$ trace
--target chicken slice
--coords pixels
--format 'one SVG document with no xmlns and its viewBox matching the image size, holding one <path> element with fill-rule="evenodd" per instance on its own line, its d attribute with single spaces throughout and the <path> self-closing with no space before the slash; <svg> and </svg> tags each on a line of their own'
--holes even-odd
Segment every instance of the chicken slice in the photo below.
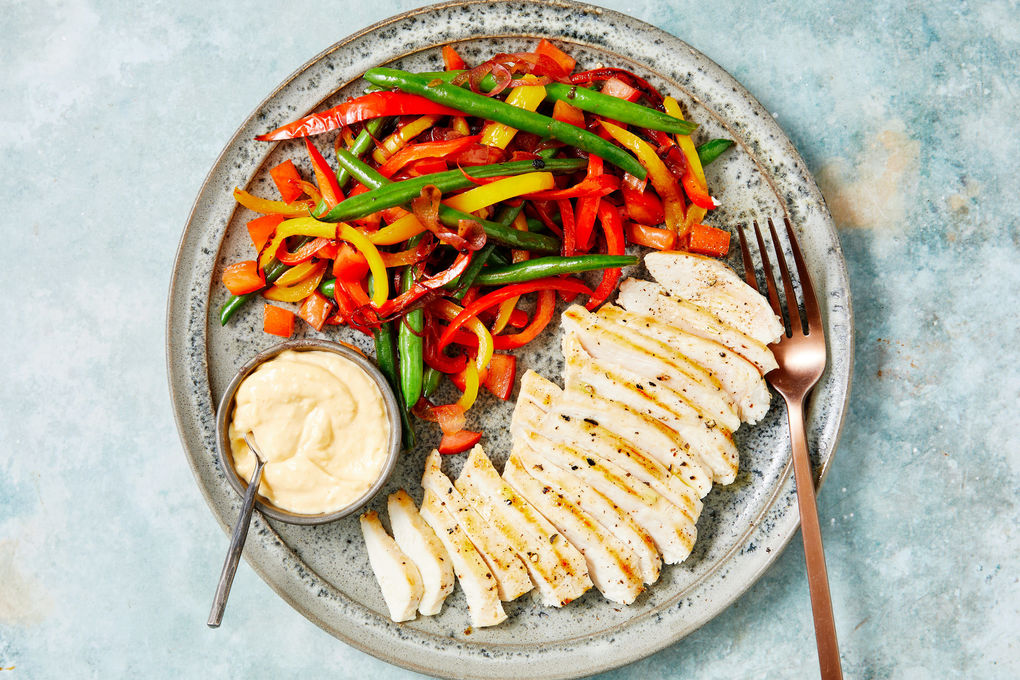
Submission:
<svg viewBox="0 0 1020 680">
<path fill-rule="evenodd" d="M 654 583 L 660 575 L 661 560 L 652 537 L 642 528 L 621 508 L 573 474 L 549 463 L 522 442 L 516 443 L 513 455 L 526 470 L 540 482 L 556 490 L 572 501 L 600 523 L 603 527 L 631 549 L 638 561 L 641 578 L 645 584 Z"/>
<path fill-rule="evenodd" d="M 688 301 L 671 296 L 657 283 L 630 278 L 621 283 L 618 303 L 629 311 L 652 316 L 677 329 L 722 344 L 753 363 L 762 375 L 778 367 L 772 352 L 767 346 L 721 320 L 706 309 Z"/>
<path fill-rule="evenodd" d="M 417 567 L 423 583 L 423 593 L 417 608 L 420 614 L 429 616 L 438 614 L 447 596 L 452 592 L 455 582 L 453 568 L 446 550 L 433 531 L 421 517 L 412 499 L 407 492 L 401 489 L 389 496 L 387 505 L 389 518 L 394 540 L 404 553 Z"/>
<path fill-rule="evenodd" d="M 705 418 L 675 393 L 662 387 L 655 380 L 649 380 L 590 356 L 571 332 L 562 340 L 565 359 L 565 382 L 569 390 L 594 394 L 626 405 L 636 411 L 657 420 L 675 431 L 687 442 L 697 461 L 710 479 L 726 485 L 735 479 L 739 463 L 739 455 L 730 433 L 710 420 Z M 694 471 L 686 470 L 679 472 L 673 472 L 693 488 L 708 492 L 703 486 L 699 486 Z"/>
<path fill-rule="evenodd" d="M 645 257 L 645 266 L 654 278 L 671 294 L 706 308 L 728 324 L 742 330 L 751 337 L 764 344 L 775 343 L 784 332 L 783 322 L 774 313 L 766 299 L 748 285 L 730 268 L 718 259 L 678 252 L 652 252 Z"/>
<path fill-rule="evenodd" d="M 719 343 L 679 331 L 650 316 L 626 311 L 613 305 L 604 305 L 597 314 L 602 318 L 624 326 L 638 329 L 641 333 L 670 347 L 713 373 L 736 404 L 741 420 L 752 424 L 758 422 L 768 410 L 770 397 L 767 385 L 754 364 Z"/>
<path fill-rule="evenodd" d="M 415 564 L 408 558 L 384 529 L 376 512 L 372 511 L 360 515 L 360 523 L 370 563 L 380 587 L 391 618 L 395 622 L 402 622 L 414 619 L 423 593 L 422 579 Z"/>
<path fill-rule="evenodd" d="M 538 455 L 544 464 L 553 465 L 576 476 L 624 510 L 651 536 L 658 550 L 667 564 L 674 564 L 686 559 L 694 545 L 697 533 L 695 524 L 682 509 L 672 504 L 652 488 L 627 476 L 619 467 L 594 455 L 551 440 L 533 432 L 524 434 L 522 444 Z"/>
<path fill-rule="evenodd" d="M 532 477 L 515 457 L 511 456 L 502 472 L 504 480 L 559 530 L 562 536 L 581 552 L 585 560 L 589 575 L 596 588 L 610 601 L 625 604 L 631 604 L 643 590 L 640 568 L 637 558 L 631 550 L 563 494 Z M 553 535 L 552 540 L 564 540 Z"/>
<path fill-rule="evenodd" d="M 626 368 L 660 383 L 681 394 L 706 417 L 715 420 L 731 431 L 736 430 L 740 423 L 736 405 L 714 375 L 679 355 L 666 345 L 644 336 L 632 329 L 609 323 L 590 313 L 582 307 L 573 305 L 562 314 L 564 327 L 576 334 L 587 352 L 593 356 Z"/>
<path fill-rule="evenodd" d="M 438 539 L 442 542 L 449 556 L 455 573 L 465 594 L 473 626 L 479 628 L 497 625 L 508 618 L 502 606 L 495 577 L 472 543 L 438 496 L 426 488 L 420 514 L 433 530 Z"/>
<path fill-rule="evenodd" d="M 584 559 L 578 550 L 568 543 L 551 524 L 501 478 L 479 445 L 472 450 L 455 485 L 466 500 L 472 504 L 487 521 L 501 532 L 524 562 L 546 605 L 560 607 L 579 597 L 592 586 Z"/>
<path fill-rule="evenodd" d="M 533 586 L 531 579 L 523 563 L 504 536 L 487 522 L 463 497 L 452 482 L 441 470 L 440 454 L 434 449 L 426 459 L 422 483 L 423 488 L 430 490 L 441 500 L 474 545 L 495 576 L 501 601 L 510 601 L 531 590 Z"/>
</svg>

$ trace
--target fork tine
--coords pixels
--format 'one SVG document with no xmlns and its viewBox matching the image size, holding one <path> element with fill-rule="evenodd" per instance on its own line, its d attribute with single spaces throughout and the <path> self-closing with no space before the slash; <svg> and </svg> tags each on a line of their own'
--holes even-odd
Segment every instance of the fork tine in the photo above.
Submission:
<svg viewBox="0 0 1020 680">
<path fill-rule="evenodd" d="M 763 240 L 761 232 L 756 222 L 754 222 L 755 233 L 762 261 L 767 288 L 769 302 L 775 314 L 782 319 L 783 316 L 775 281 L 774 275 L 766 247 Z"/>
<path fill-rule="evenodd" d="M 746 242 L 744 232 L 744 225 L 738 225 L 737 228 L 742 256 L 745 280 L 756 292 L 760 292 L 750 251 Z"/>
<path fill-rule="evenodd" d="M 807 271 L 806 266 L 789 218 L 784 218 L 786 229 L 791 245 L 793 255 L 797 269 L 800 282 L 808 328 L 808 334 L 821 331 L 821 316 L 810 277 Z"/>
<path fill-rule="evenodd" d="M 795 330 L 794 322 L 795 318 L 802 334 L 806 334 L 800 315 L 799 307 L 792 283 L 789 269 L 786 262 L 781 242 L 779 239 L 772 219 L 768 218 L 769 226 L 778 264 L 781 272 L 788 309 L 791 332 Z"/>
</svg>

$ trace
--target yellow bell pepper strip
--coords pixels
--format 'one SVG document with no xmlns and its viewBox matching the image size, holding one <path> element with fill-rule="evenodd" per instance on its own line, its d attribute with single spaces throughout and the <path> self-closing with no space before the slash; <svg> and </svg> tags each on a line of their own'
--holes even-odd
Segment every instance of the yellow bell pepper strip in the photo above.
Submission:
<svg viewBox="0 0 1020 680">
<path fill-rule="evenodd" d="M 709 193 L 704 172 L 697 149 L 689 135 L 678 135 L 674 136 L 684 156 L 686 162 L 681 181 L 688 196 L 694 205 L 706 211 L 714 209 L 716 205 Z M 664 97 L 663 105 L 667 113 L 682 120 L 682 113 L 676 100 L 671 97 Z M 700 223 L 700 218 L 691 223 L 695 224 Z"/>
<path fill-rule="evenodd" d="M 470 128 L 464 116 L 452 116 L 450 127 L 455 131 L 465 136 L 470 135 Z"/>
<path fill-rule="evenodd" d="M 267 299 L 282 302 L 300 302 L 313 293 L 317 288 L 325 272 L 327 264 L 324 260 L 313 265 L 313 269 L 308 273 L 304 279 L 290 286 L 283 286 L 275 284 L 266 290 L 262 295 Z M 304 266 L 299 265 L 294 270 Z"/>
<path fill-rule="evenodd" d="M 300 201 L 289 203 L 259 198 L 239 188 L 235 188 L 233 194 L 236 201 L 243 206 L 255 212 L 263 214 L 275 214 L 290 217 L 300 217 L 308 215 L 315 204 L 310 201 Z"/>
<path fill-rule="evenodd" d="M 411 140 L 435 124 L 442 117 L 438 115 L 424 115 L 412 121 L 395 131 L 384 140 L 381 145 L 373 151 L 372 156 L 377 163 L 382 164 L 402 148 Z"/>
<path fill-rule="evenodd" d="M 535 111 L 545 98 L 547 90 L 541 85 L 522 85 L 513 88 L 505 99 L 505 103 L 529 111 Z M 493 121 L 486 124 L 482 131 L 481 144 L 502 149 L 504 150 L 519 130 L 505 124 Z M 535 76 L 527 75 L 522 80 L 536 80 Z"/>
<path fill-rule="evenodd" d="M 319 262 L 306 262 L 292 267 L 277 279 L 276 285 L 282 287 L 288 287 L 296 284 L 304 279 L 317 269 Z"/>
<path fill-rule="evenodd" d="M 260 254 L 260 267 L 263 268 L 270 262 L 285 239 L 291 236 L 302 236 L 319 237 L 342 240 L 348 242 L 364 255 L 371 271 L 373 280 L 373 290 L 372 301 L 376 306 L 381 305 L 388 299 L 389 289 L 385 266 L 377 248 L 363 233 L 343 222 L 334 223 L 322 222 L 310 217 L 303 217 L 285 221 L 279 225 L 273 238 Z"/>
<path fill-rule="evenodd" d="M 671 230 L 680 232 L 684 225 L 684 199 L 678 182 L 657 154 L 654 148 L 636 135 L 602 119 L 600 124 L 614 139 L 635 155 L 646 170 L 649 181 L 663 200 L 666 226 Z"/>
<path fill-rule="evenodd" d="M 466 213 L 472 213 L 483 208 L 526 194 L 547 190 L 555 187 L 554 174 L 547 172 L 535 172 L 526 174 L 502 178 L 493 182 L 479 186 L 452 197 L 447 198 L 442 202 L 447 206 Z"/>
<path fill-rule="evenodd" d="M 479 370 L 476 364 L 472 362 L 468 362 L 465 367 L 464 374 L 464 379 L 465 385 L 463 393 L 456 403 L 459 406 L 465 411 L 469 410 L 474 403 L 477 397 L 479 386 Z"/>
<path fill-rule="evenodd" d="M 474 361 L 479 372 L 484 371 L 490 362 L 494 348 L 492 335 L 482 322 L 474 314 L 467 318 L 462 318 L 457 327 L 466 326 L 478 339 L 478 351 Z M 437 299 L 430 306 L 430 310 L 442 319 L 451 322 L 464 312 L 464 308 L 446 299 Z M 452 340 L 453 331 L 449 331 L 449 336 Z M 441 341 L 440 345 L 444 346 Z"/>
</svg>

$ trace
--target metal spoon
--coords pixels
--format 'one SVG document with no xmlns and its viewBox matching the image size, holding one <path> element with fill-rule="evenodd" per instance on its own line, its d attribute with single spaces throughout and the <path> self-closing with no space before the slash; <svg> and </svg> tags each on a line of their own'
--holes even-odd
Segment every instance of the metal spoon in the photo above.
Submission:
<svg viewBox="0 0 1020 680">
<path fill-rule="evenodd" d="M 207 624 L 211 628 L 216 628 L 220 625 L 236 570 L 247 535 L 256 496 L 261 481 L 263 468 L 266 462 L 256 447 L 252 431 L 244 435 L 245 441 L 255 457 L 257 462 L 243 499 L 240 515 L 233 531 L 230 544 L 220 577 Z"/>
</svg>

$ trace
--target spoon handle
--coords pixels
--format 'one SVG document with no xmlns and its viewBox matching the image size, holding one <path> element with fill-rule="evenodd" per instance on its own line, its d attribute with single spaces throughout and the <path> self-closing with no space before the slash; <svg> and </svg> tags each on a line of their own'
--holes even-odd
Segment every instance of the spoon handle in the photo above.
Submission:
<svg viewBox="0 0 1020 680">
<path fill-rule="evenodd" d="M 243 501 L 240 516 L 234 528 L 228 552 L 224 563 L 207 624 L 211 628 L 216 628 L 220 625 L 239 560 L 243 550 L 254 506 L 256 496 L 261 479 L 264 462 L 258 459 L 251 479 L 248 485 Z"/>
</svg>

